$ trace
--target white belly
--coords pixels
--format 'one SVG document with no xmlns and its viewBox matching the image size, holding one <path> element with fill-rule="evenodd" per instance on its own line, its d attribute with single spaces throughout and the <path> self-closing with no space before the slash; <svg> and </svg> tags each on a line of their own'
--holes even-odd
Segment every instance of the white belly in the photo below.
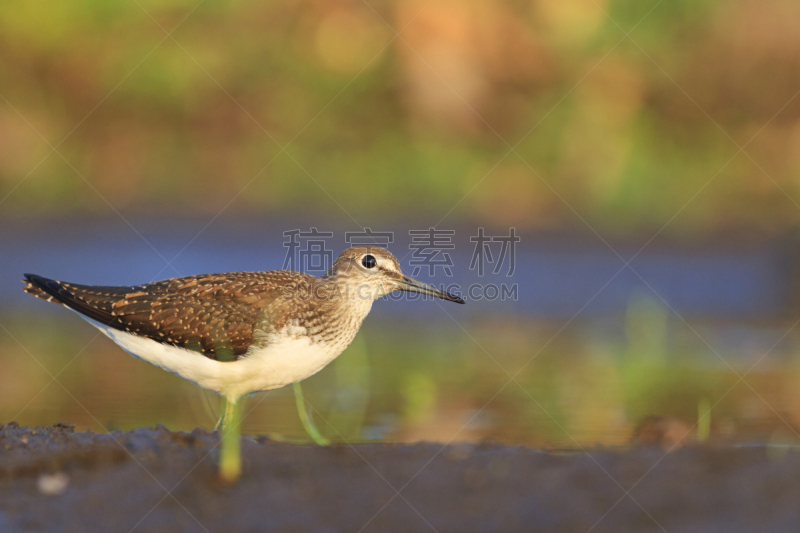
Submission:
<svg viewBox="0 0 800 533">
<path fill-rule="evenodd" d="M 338 356 L 348 345 L 349 341 L 335 344 L 313 343 L 307 336 L 288 337 L 251 353 L 239 360 L 230 362 L 219 362 L 194 351 L 161 343 L 112 328 L 81 315 L 130 354 L 186 379 L 204 388 L 233 399 L 255 392 L 278 388 L 307 378 L 320 370 Z"/>
</svg>

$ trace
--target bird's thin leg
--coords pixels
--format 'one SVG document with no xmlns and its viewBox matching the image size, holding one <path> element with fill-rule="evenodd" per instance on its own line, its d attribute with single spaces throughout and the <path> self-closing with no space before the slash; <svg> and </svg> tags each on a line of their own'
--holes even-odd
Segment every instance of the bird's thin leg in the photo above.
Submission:
<svg viewBox="0 0 800 533">
<path fill-rule="evenodd" d="M 232 398 L 224 397 L 225 406 L 222 421 L 220 457 L 220 475 L 223 480 L 229 482 L 235 482 L 241 474 L 241 447 L 240 438 L 241 412 L 239 402 L 239 398 Z"/>
<path fill-rule="evenodd" d="M 330 444 L 329 440 L 323 436 L 322 436 L 313 420 L 310 416 L 306 407 L 304 397 L 301 386 L 299 382 L 295 382 L 293 385 L 298 413 L 300 419 L 303 426 L 307 433 L 315 443 L 321 446 L 326 446 Z"/>
</svg>

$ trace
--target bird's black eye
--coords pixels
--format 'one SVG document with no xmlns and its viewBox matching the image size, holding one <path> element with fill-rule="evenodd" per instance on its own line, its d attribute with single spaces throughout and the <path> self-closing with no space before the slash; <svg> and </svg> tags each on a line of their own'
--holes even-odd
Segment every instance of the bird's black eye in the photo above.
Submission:
<svg viewBox="0 0 800 533">
<path fill-rule="evenodd" d="M 365 268 L 370 269 L 374 268 L 377 264 L 377 262 L 376 258 L 372 255 L 367 254 L 369 255 L 365 255 L 362 259 L 362 264 Z"/>
</svg>

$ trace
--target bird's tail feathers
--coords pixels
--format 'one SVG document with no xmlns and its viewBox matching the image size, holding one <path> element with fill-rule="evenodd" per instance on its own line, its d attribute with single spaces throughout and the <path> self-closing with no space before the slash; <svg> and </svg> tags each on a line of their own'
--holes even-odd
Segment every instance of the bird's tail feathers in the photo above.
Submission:
<svg viewBox="0 0 800 533">
<path fill-rule="evenodd" d="M 22 289 L 26 293 L 49 302 L 62 304 L 67 307 L 103 324 L 107 324 L 113 320 L 110 314 L 94 307 L 89 304 L 83 299 L 72 294 L 61 282 L 33 274 L 26 274 L 23 282 L 27 285 Z"/>
</svg>

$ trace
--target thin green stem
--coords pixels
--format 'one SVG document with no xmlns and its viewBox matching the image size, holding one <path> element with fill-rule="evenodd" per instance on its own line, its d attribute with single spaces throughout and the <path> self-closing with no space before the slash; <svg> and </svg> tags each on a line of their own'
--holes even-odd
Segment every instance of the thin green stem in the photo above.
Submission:
<svg viewBox="0 0 800 533">
<path fill-rule="evenodd" d="M 241 474 L 241 445 L 240 440 L 241 426 L 241 411 L 238 399 L 224 398 L 224 413 L 222 421 L 220 459 L 219 465 L 221 478 L 227 482 L 235 482 Z"/>
<path fill-rule="evenodd" d="M 710 437 L 711 417 L 711 408 L 710 401 L 706 398 L 702 398 L 698 403 L 698 413 L 697 436 L 697 441 L 704 442 Z"/>
<path fill-rule="evenodd" d="M 330 444 L 330 441 L 326 438 L 322 436 L 309 414 L 306 408 L 303 394 L 301 386 L 299 382 L 293 384 L 298 414 L 303 426 L 307 433 L 317 445 L 326 446 Z"/>
</svg>

